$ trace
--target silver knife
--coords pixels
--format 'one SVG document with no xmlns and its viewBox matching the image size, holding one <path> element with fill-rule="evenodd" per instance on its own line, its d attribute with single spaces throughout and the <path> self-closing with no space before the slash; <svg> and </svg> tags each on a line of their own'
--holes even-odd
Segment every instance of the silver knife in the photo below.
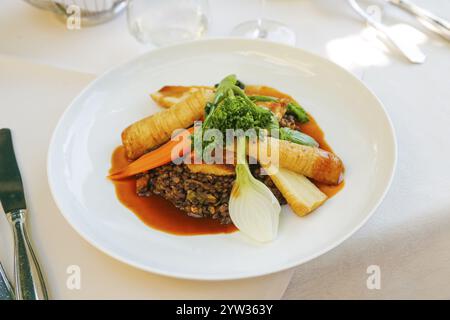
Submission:
<svg viewBox="0 0 450 320">
<path fill-rule="evenodd" d="M 27 214 L 26 205 L 21 177 L 19 169 L 16 160 L 12 142 L 11 133 L 10 129 L 0 129 L 0 200 L 14 234 L 14 262 L 15 284 L 15 295 L 18 300 L 35 300 L 48 299 L 45 283 L 37 260 L 32 248 L 28 235 L 25 222 Z"/>
<path fill-rule="evenodd" d="M 8 279 L 1 263 L 0 264 L 0 300 L 12 300 L 14 299 L 14 295 L 12 287 L 8 280 Z"/>
</svg>

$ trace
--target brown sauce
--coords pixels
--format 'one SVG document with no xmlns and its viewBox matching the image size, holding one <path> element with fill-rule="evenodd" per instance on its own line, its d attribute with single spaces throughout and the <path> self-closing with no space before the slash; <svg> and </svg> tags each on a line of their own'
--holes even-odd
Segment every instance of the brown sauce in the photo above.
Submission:
<svg viewBox="0 0 450 320">
<path fill-rule="evenodd" d="M 112 181 L 115 186 L 116 194 L 120 202 L 129 209 L 141 220 L 147 225 L 158 230 L 178 235 L 193 235 L 227 233 L 232 233 L 238 229 L 232 224 L 224 225 L 213 219 L 197 218 L 189 217 L 182 211 L 178 209 L 170 202 L 156 195 L 152 195 L 149 197 L 141 197 L 136 194 L 135 178 L 130 178 L 125 180 Z M 322 149 L 332 152 L 331 148 L 326 141 L 324 134 L 313 117 L 310 116 L 310 120 L 308 123 L 299 125 L 300 130 L 314 138 L 319 144 Z M 118 171 L 130 163 L 125 156 L 124 148 L 121 146 L 114 151 L 112 158 L 112 166 L 109 172 L 114 172 Z M 247 93 L 276 96 L 277 97 L 290 97 L 268 87 L 248 87 Z M 318 182 L 314 182 L 317 187 L 329 197 L 331 197 L 338 193 L 344 186 L 344 181 L 335 186 L 326 185 Z"/>
<path fill-rule="evenodd" d="M 156 229 L 170 233 L 180 235 L 195 235 L 206 234 L 229 233 L 236 231 L 238 229 L 232 224 L 227 225 L 221 224 L 218 220 L 210 219 L 195 218 L 187 216 L 183 211 L 178 209 L 170 202 L 156 195 L 152 195 L 149 197 L 141 197 L 136 194 L 136 181 L 133 177 L 123 180 L 118 180 L 112 181 L 115 186 L 116 194 L 120 202 L 129 209 L 142 221 L 147 225 Z M 129 164 L 123 147 L 119 146 L 114 152 L 112 156 L 112 166 L 110 172 L 115 172 Z"/>
</svg>

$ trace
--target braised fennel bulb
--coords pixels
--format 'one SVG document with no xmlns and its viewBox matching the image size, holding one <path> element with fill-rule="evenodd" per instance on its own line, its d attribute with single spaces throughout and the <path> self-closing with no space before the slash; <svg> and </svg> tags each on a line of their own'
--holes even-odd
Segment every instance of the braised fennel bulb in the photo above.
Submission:
<svg viewBox="0 0 450 320">
<path fill-rule="evenodd" d="M 276 172 L 272 174 L 268 171 L 272 180 L 284 197 L 294 212 L 300 216 L 305 216 L 321 205 L 328 197 L 308 179 L 302 175 L 284 168 L 279 168 Z"/>
<path fill-rule="evenodd" d="M 255 240 L 261 242 L 266 242 L 274 240 L 277 235 L 281 207 L 278 201 L 269 188 L 263 183 L 253 177 L 246 161 L 246 137 L 239 137 L 237 143 L 237 154 L 236 177 L 232 190 L 229 203 L 229 211 L 231 219 L 237 228 L 246 235 Z"/>
</svg>

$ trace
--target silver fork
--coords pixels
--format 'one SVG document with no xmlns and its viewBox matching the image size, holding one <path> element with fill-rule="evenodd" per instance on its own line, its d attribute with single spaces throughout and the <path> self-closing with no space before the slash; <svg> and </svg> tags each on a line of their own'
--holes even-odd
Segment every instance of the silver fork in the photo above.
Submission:
<svg viewBox="0 0 450 320">
<path fill-rule="evenodd" d="M 441 36 L 442 37 L 450 42 L 450 22 L 414 4 L 407 0 L 386 0 L 387 2 L 392 4 L 408 12 L 416 17 L 425 27 Z"/>
<path fill-rule="evenodd" d="M 1 263 L 0 264 L 0 300 L 14 300 L 14 295 L 12 287 L 8 279 Z"/>
<path fill-rule="evenodd" d="M 425 54 L 422 52 L 418 46 L 407 41 L 401 36 L 395 33 L 385 25 L 378 21 L 370 15 L 363 10 L 355 0 L 348 0 L 348 2 L 355 12 L 356 12 L 365 19 L 367 23 L 383 34 L 409 61 L 416 64 L 420 64 L 425 62 L 426 58 Z"/>
</svg>

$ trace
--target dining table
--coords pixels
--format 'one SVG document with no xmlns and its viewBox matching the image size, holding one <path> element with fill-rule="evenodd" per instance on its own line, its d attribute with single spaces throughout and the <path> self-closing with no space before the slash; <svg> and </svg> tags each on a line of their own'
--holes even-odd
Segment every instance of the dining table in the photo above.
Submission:
<svg viewBox="0 0 450 320">
<path fill-rule="evenodd" d="M 418 45 L 428 58 L 423 64 L 412 64 L 390 46 L 351 9 L 346 0 L 266 0 L 264 17 L 282 22 L 294 30 L 297 37 L 296 46 L 326 58 L 343 67 L 360 79 L 383 103 L 394 125 L 398 146 L 398 162 L 393 182 L 384 200 L 366 224 L 338 247 L 306 263 L 288 270 L 253 278 L 224 281 L 197 281 L 172 278 L 140 270 L 115 260 L 92 246 L 73 230 L 61 214 L 52 197 L 47 178 L 47 153 L 52 133 L 59 119 L 72 100 L 94 79 L 114 67 L 157 47 L 139 44 L 128 31 L 125 13 L 110 22 L 77 30 L 69 29 L 52 13 L 37 9 L 23 1 L 2 0 L 0 7 L 0 128 L 7 127 L 12 129 L 16 155 L 21 172 L 30 213 L 28 224 L 34 247 L 44 273 L 50 299 L 321 299 L 446 299 L 450 298 L 450 128 L 450 42 L 424 28 L 414 17 L 383 0 L 359 1 L 364 7 L 377 12 L 384 23 L 403 31 L 408 40 Z M 260 2 L 255 0 L 209 0 L 210 11 L 207 38 L 228 37 L 233 27 L 244 21 L 258 18 Z M 9 278 L 13 280 L 13 239 L 5 215 L 0 213 L 0 259 Z M 445 0 L 413 0 L 417 4 L 450 20 L 450 2 Z M 72 286 L 74 269 L 79 273 L 79 285 Z M 374 269 L 376 273 L 378 286 L 371 285 Z"/>
</svg>

